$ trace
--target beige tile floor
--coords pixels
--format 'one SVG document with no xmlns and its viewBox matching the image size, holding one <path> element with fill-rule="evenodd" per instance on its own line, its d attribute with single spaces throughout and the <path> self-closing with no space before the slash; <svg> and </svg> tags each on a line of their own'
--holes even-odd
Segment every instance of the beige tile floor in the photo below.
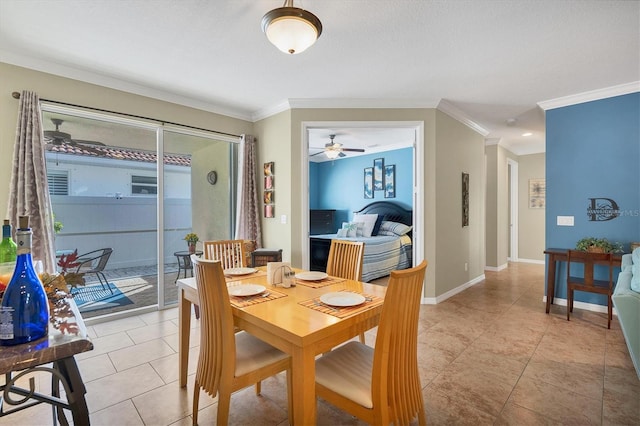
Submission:
<svg viewBox="0 0 640 426">
<path fill-rule="evenodd" d="M 486 280 L 439 304 L 423 306 L 419 328 L 419 362 L 428 422 L 432 425 L 468 424 L 523 425 L 561 424 L 582 425 L 640 425 L 640 383 L 633 368 L 618 321 L 614 319 L 611 330 L 606 329 L 606 314 L 576 310 L 570 322 L 566 321 L 564 306 L 554 306 L 551 315 L 545 315 L 543 300 L 544 266 L 515 263 L 502 272 L 486 272 Z M 88 327 L 96 349 L 77 357 L 87 389 L 87 399 L 93 425 L 191 425 L 190 411 L 193 379 L 199 339 L 198 321 L 192 321 L 189 383 L 185 390 L 177 386 L 177 309 L 171 309 L 103 323 Z M 281 375 L 264 381 L 262 396 L 256 396 L 252 387 L 232 396 L 229 424 L 237 425 L 287 425 L 285 378 Z M 0 425 L 51 425 L 50 408 L 38 406 L 0 420 Z M 318 406 L 318 425 L 353 425 L 361 422 L 321 401 Z M 202 392 L 199 418 L 202 425 L 215 423 L 216 401 Z M 368 344 L 374 344 L 375 330 L 367 333 Z M 48 378 L 38 377 L 38 384 L 45 388 Z"/>
</svg>

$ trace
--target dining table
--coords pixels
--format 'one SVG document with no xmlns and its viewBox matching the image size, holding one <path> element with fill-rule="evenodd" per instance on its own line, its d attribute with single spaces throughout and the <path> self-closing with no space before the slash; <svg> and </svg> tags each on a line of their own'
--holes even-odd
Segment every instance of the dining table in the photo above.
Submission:
<svg viewBox="0 0 640 426">
<path fill-rule="evenodd" d="M 235 286 L 251 284 L 265 287 L 265 293 L 245 298 L 230 296 L 235 326 L 255 336 L 290 355 L 292 360 L 291 372 L 292 376 L 293 420 L 295 425 L 316 425 L 315 362 L 316 357 L 378 325 L 387 287 L 357 281 L 328 276 L 313 280 L 298 278 L 318 273 L 294 269 L 295 275 L 291 287 L 273 286 L 268 283 L 266 267 L 258 267 L 248 274 L 226 276 L 228 289 L 232 295 Z M 192 314 L 191 305 L 200 303 L 195 278 L 184 278 L 177 281 L 179 297 L 179 386 L 186 387 L 187 380 L 189 345 L 189 334 Z M 364 302 L 356 306 L 337 306 L 325 304 L 321 301 L 333 296 L 335 292 L 355 293 L 364 297 Z"/>
</svg>

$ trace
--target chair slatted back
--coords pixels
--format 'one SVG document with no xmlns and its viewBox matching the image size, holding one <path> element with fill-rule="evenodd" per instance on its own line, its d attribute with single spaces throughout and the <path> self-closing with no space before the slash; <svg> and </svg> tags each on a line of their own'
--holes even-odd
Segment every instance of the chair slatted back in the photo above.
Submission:
<svg viewBox="0 0 640 426">
<path fill-rule="evenodd" d="M 333 239 L 331 242 L 326 271 L 328 275 L 341 278 L 361 281 L 362 276 L 364 249 L 364 243 L 342 240 Z"/>
<path fill-rule="evenodd" d="M 411 269 L 392 271 L 390 277 L 378 328 L 374 352 L 372 379 L 372 394 L 374 405 L 380 404 L 380 410 L 390 410 L 381 417 L 386 418 L 395 424 L 409 424 L 416 415 L 424 412 L 424 408 L 417 361 L 417 344 L 418 324 L 423 283 L 427 266 L 426 260 L 419 265 Z"/>
<path fill-rule="evenodd" d="M 215 241 L 204 241 L 204 259 L 221 261 L 223 269 L 246 267 L 246 257 L 244 241 L 242 240 L 217 240 Z"/>
<path fill-rule="evenodd" d="M 200 328 L 201 338 L 196 380 L 209 395 L 216 397 L 222 380 L 232 380 L 235 369 L 236 351 L 232 310 L 221 262 L 212 260 L 204 260 L 192 254 L 191 261 L 194 267 L 194 274 L 199 294 L 201 315 Z"/>
</svg>

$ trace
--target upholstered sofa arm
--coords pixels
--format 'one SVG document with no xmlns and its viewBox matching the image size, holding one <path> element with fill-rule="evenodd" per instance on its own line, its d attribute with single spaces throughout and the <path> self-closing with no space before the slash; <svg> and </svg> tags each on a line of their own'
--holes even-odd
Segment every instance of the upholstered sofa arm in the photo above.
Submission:
<svg viewBox="0 0 640 426">
<path fill-rule="evenodd" d="M 633 362 L 639 379 L 640 379 L 640 293 L 631 289 L 631 283 L 632 275 L 631 268 L 620 272 L 616 285 L 612 300 L 617 312 L 619 321 Z"/>
</svg>

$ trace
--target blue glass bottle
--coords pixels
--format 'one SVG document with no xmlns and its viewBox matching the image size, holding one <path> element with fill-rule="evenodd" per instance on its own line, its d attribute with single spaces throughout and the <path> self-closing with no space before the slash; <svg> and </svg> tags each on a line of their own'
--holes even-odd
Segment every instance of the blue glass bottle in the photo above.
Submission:
<svg viewBox="0 0 640 426">
<path fill-rule="evenodd" d="M 0 324 L 0 345 L 15 345 L 34 341 L 48 335 L 49 309 L 47 296 L 43 286 L 34 269 L 32 260 L 31 249 L 32 233 L 29 227 L 29 216 L 20 216 L 19 221 L 19 228 L 16 233 L 17 245 L 18 244 L 16 265 L 12 278 L 7 287 L 1 302 L 2 312 L 2 324 Z"/>
</svg>

